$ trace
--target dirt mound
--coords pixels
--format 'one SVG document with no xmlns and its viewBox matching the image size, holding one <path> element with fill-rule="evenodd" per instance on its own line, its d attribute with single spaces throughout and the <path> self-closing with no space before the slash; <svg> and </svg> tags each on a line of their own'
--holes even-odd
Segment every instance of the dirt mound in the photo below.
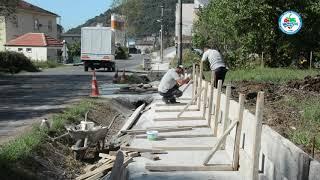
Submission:
<svg viewBox="0 0 320 180">
<path fill-rule="evenodd" d="M 297 81 L 291 81 L 286 85 L 291 88 L 299 89 L 303 90 L 308 91 L 320 92 L 320 75 L 318 75 L 314 77 L 308 76 L 303 79 L 305 80 Z"/>
</svg>

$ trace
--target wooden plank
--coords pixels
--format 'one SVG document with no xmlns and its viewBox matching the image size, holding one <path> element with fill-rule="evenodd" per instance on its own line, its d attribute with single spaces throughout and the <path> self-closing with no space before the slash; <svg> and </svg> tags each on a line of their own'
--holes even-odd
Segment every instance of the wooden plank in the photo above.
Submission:
<svg viewBox="0 0 320 180">
<path fill-rule="evenodd" d="M 165 138 L 191 138 L 206 137 L 213 137 L 213 134 L 185 134 L 183 135 L 158 135 L 158 138 L 162 139 Z M 143 138 L 143 139 L 147 138 L 147 135 L 139 135 L 134 138 Z"/>
<path fill-rule="evenodd" d="M 112 156 L 108 154 L 100 153 L 99 152 L 99 157 L 105 158 L 108 159 L 114 160 L 117 158 L 114 156 Z"/>
<path fill-rule="evenodd" d="M 259 92 L 257 98 L 256 110 L 255 117 L 256 121 L 255 123 L 256 125 L 254 129 L 253 130 L 254 139 L 253 142 L 253 157 L 250 164 L 252 165 L 251 172 L 250 171 L 251 176 L 251 180 L 253 180 L 258 179 L 259 169 L 259 157 L 261 146 L 261 141 L 262 123 L 263 116 L 264 102 L 264 92 Z"/>
<path fill-rule="evenodd" d="M 152 129 L 152 130 L 156 128 L 165 128 L 169 129 L 174 128 L 208 128 L 208 126 L 206 125 L 191 125 L 189 126 L 150 126 L 146 128 L 148 129 Z"/>
<path fill-rule="evenodd" d="M 133 151 L 142 153 L 144 152 L 148 152 L 160 154 L 166 154 L 167 152 L 163 150 L 159 149 L 151 149 L 145 148 L 133 147 L 125 146 L 121 146 L 121 150 L 128 151 Z"/>
<path fill-rule="evenodd" d="M 196 99 L 197 98 L 199 97 L 204 89 L 205 88 L 203 88 L 199 90 L 200 93 L 195 96 L 187 105 L 183 108 L 177 116 L 178 118 L 182 116 L 182 115 L 188 107 L 192 105 L 192 104 Z M 198 109 L 199 110 L 200 110 L 199 106 Z"/>
<path fill-rule="evenodd" d="M 124 155 L 122 151 L 118 151 L 114 165 L 112 168 L 111 174 L 110 177 L 111 180 L 121 179 L 120 178 L 122 170 L 122 166 L 124 162 Z"/>
<path fill-rule="evenodd" d="M 217 142 L 208 154 L 208 155 L 205 159 L 203 163 L 203 165 L 208 165 L 208 163 L 214 154 L 218 151 L 224 140 L 234 127 L 237 125 L 238 121 L 234 121 L 224 133 L 218 140 Z"/>
<path fill-rule="evenodd" d="M 137 130 L 133 130 L 125 131 L 123 132 L 127 133 L 131 135 L 134 134 L 136 135 L 141 134 L 145 134 L 147 131 L 152 130 L 157 130 L 159 132 L 172 132 L 187 131 L 191 130 L 194 128 L 190 128 L 186 127 L 188 128 L 152 128 Z"/>
<path fill-rule="evenodd" d="M 146 163 L 146 164 L 145 168 L 150 171 L 160 171 L 164 172 L 173 171 L 233 171 L 233 169 L 231 165 L 227 164 L 216 165 L 204 166 L 198 165 L 200 166 L 184 166 L 179 164 L 175 165 L 161 164 L 154 164 Z"/>
<path fill-rule="evenodd" d="M 127 154 L 129 155 L 128 156 L 132 158 L 135 157 L 139 157 L 140 155 L 140 153 L 138 152 L 131 152 Z"/>
<path fill-rule="evenodd" d="M 195 77 L 195 84 L 194 82 L 195 90 L 195 96 L 194 97 L 198 95 L 199 93 L 198 87 L 199 85 L 199 66 L 196 65 L 196 67 L 195 74 L 196 72 Z M 192 103 L 195 105 L 197 105 L 198 98 L 195 99 L 197 100 Z"/>
<path fill-rule="evenodd" d="M 92 171 L 97 168 L 103 165 L 104 164 L 111 163 L 114 161 L 110 159 L 102 159 L 98 161 L 98 163 L 86 166 L 87 167 L 83 170 L 86 172 L 88 172 Z"/>
<path fill-rule="evenodd" d="M 181 112 L 182 109 L 155 109 L 155 112 Z M 198 108 L 189 108 L 191 109 L 187 109 L 184 111 L 198 111 Z"/>
<path fill-rule="evenodd" d="M 154 121 L 182 121 L 197 120 L 206 120 L 202 117 L 182 117 L 178 118 L 156 118 L 152 120 Z"/>
<path fill-rule="evenodd" d="M 218 128 L 220 107 L 221 94 L 222 86 L 222 82 L 220 79 L 218 82 L 218 89 L 215 106 L 215 112 L 214 116 L 215 114 L 213 132 L 214 136 L 217 136 Z"/>
<path fill-rule="evenodd" d="M 159 107 L 162 106 L 171 106 L 169 107 L 176 106 L 184 106 L 188 104 L 186 103 L 177 103 L 173 104 L 156 104 L 154 105 Z"/>
<path fill-rule="evenodd" d="M 153 145 L 153 148 L 169 151 L 199 151 L 210 150 L 214 147 L 210 146 L 165 146 Z"/>
<path fill-rule="evenodd" d="M 203 61 L 200 62 L 200 66 L 199 81 L 199 89 L 198 87 L 199 91 L 198 102 L 197 106 L 198 104 L 198 109 L 202 108 L 201 107 L 201 101 L 202 91 L 203 93 L 202 88 L 202 83 L 203 69 Z"/>
<path fill-rule="evenodd" d="M 224 112 L 223 117 L 223 122 L 222 120 L 223 126 L 223 131 L 221 132 L 225 132 L 226 131 L 229 124 L 229 110 L 230 102 L 231 90 L 231 86 L 227 86 L 226 90 L 225 103 L 223 109 L 224 109 L 223 112 Z M 225 149 L 225 145 L 226 141 L 224 140 L 222 145 L 221 148 L 221 149 Z"/>
<path fill-rule="evenodd" d="M 103 173 L 112 168 L 113 167 L 113 163 L 109 164 L 110 163 L 106 164 L 105 164 L 96 169 L 95 170 L 82 175 L 76 178 L 76 180 L 82 180 L 86 178 L 90 177 L 94 175 L 102 172 Z"/>
<path fill-rule="evenodd" d="M 192 78 L 193 83 L 192 88 L 192 98 L 195 97 L 196 91 L 196 85 L 197 83 L 196 80 L 195 76 L 196 77 L 195 71 L 196 73 L 195 67 L 196 69 L 195 63 L 193 63 L 193 67 Z"/>
<path fill-rule="evenodd" d="M 239 170 L 239 159 L 240 147 L 240 143 L 242 128 L 243 117 L 244 109 L 245 96 L 244 94 L 240 94 L 239 97 L 239 107 L 237 117 L 237 119 L 239 122 L 236 129 L 235 142 L 234 146 L 233 161 L 233 167 L 235 170 Z"/>
<path fill-rule="evenodd" d="M 142 105 L 138 107 L 126 122 L 119 132 L 118 135 L 122 134 L 121 133 L 121 131 L 127 130 L 131 128 L 134 123 L 135 123 L 139 116 L 141 111 L 145 108 L 146 104 L 142 104 Z"/>
<path fill-rule="evenodd" d="M 205 119 L 206 115 L 205 117 L 206 113 L 207 105 L 208 89 L 209 84 L 206 80 L 205 83 L 204 97 L 203 110 L 203 116 Z"/>
<path fill-rule="evenodd" d="M 87 180 L 96 180 L 101 178 L 104 174 L 103 172 L 100 172 L 86 179 Z"/>
<path fill-rule="evenodd" d="M 159 156 L 157 155 L 152 154 L 148 152 L 144 152 L 146 153 L 139 153 L 142 155 L 140 156 L 151 160 L 154 161 L 160 160 Z"/>
<path fill-rule="evenodd" d="M 214 97 L 214 89 L 215 75 L 215 71 L 212 71 L 211 76 L 210 92 L 209 97 L 208 115 L 207 119 L 208 123 L 208 126 L 211 127 L 212 111 L 213 103 L 214 99 L 213 95 Z"/>
</svg>

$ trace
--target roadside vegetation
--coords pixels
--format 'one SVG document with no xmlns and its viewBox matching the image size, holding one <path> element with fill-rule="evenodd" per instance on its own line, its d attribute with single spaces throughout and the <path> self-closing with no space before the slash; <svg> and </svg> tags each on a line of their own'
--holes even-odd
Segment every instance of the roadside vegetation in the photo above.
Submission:
<svg viewBox="0 0 320 180">
<path fill-rule="evenodd" d="M 10 73 L 13 74 L 17 73 L 21 71 L 36 72 L 38 71 L 37 67 L 32 63 L 30 59 L 29 59 L 25 56 L 23 54 L 14 52 L 4 51 L 5 52 L 0 52 L 0 72 Z"/>
<path fill-rule="evenodd" d="M 58 61 L 53 60 L 50 60 L 46 61 L 32 61 L 33 65 L 38 69 L 44 69 L 55 68 L 61 66 L 63 66 L 63 64 L 56 62 Z"/>
<path fill-rule="evenodd" d="M 62 113 L 53 116 L 51 120 L 52 124 L 50 130 L 46 129 L 40 129 L 38 124 L 34 125 L 31 131 L 27 132 L 16 139 L 9 142 L 5 144 L 0 147 L 0 171 L 2 172 L 0 176 L 7 177 L 12 177 L 13 175 L 11 171 L 19 170 L 16 167 L 18 162 L 25 162 L 35 153 L 40 150 L 40 146 L 46 141 L 49 140 L 49 135 L 53 137 L 56 136 L 61 135 L 63 131 L 65 131 L 64 125 L 69 124 L 80 121 L 84 116 L 87 111 L 97 104 L 93 101 L 84 100 L 80 102 L 67 109 Z M 2 171 L 5 169 L 7 171 Z"/>
<path fill-rule="evenodd" d="M 38 72 L 42 69 L 55 68 L 62 65 L 57 62 L 53 60 L 43 61 L 32 61 L 27 57 L 21 53 L 14 52 L 8 51 L 2 51 L 4 52 L 0 52 L 0 72 L 7 73 L 15 74 L 21 72 L 21 71 L 34 72 Z"/>
</svg>

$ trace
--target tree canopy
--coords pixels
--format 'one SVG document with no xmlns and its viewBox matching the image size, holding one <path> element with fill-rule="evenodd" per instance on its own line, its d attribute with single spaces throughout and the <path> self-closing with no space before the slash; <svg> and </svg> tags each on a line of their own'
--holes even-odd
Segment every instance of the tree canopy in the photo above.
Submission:
<svg viewBox="0 0 320 180">
<path fill-rule="evenodd" d="M 249 63 L 247 57 L 251 54 L 259 54 L 264 53 L 266 62 L 266 65 L 279 67 L 280 66 L 288 66 L 301 55 L 308 56 L 311 50 L 317 55 L 320 51 L 320 0 L 294 0 L 290 1 L 280 0 L 240 0 L 236 1 L 230 0 L 225 0 L 221 1 L 210 1 L 209 5 L 198 12 L 199 18 L 195 25 L 193 40 L 195 45 L 200 47 L 205 44 L 213 46 L 221 50 L 224 54 L 229 62 L 232 66 L 245 66 Z M 294 35 L 288 35 L 283 33 L 278 26 L 278 20 L 282 13 L 289 10 L 297 11 L 302 16 L 303 24 L 301 31 Z"/>
</svg>

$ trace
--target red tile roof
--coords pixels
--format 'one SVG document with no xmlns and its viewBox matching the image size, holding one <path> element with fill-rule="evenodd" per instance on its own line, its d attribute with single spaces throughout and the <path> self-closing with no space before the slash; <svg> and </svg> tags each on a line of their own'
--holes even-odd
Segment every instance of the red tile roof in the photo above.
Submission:
<svg viewBox="0 0 320 180">
<path fill-rule="evenodd" d="M 27 33 L 12 40 L 7 43 L 6 46 L 23 46 L 42 47 L 62 47 L 63 45 L 64 44 L 60 41 L 47 35 L 43 33 Z"/>
<path fill-rule="evenodd" d="M 56 14 L 51 12 L 39 7 L 29 3 L 25 1 L 21 0 L 18 4 L 18 8 L 22 9 L 27 10 L 33 11 L 46 14 L 51 15 L 58 17 L 60 16 Z"/>
</svg>

